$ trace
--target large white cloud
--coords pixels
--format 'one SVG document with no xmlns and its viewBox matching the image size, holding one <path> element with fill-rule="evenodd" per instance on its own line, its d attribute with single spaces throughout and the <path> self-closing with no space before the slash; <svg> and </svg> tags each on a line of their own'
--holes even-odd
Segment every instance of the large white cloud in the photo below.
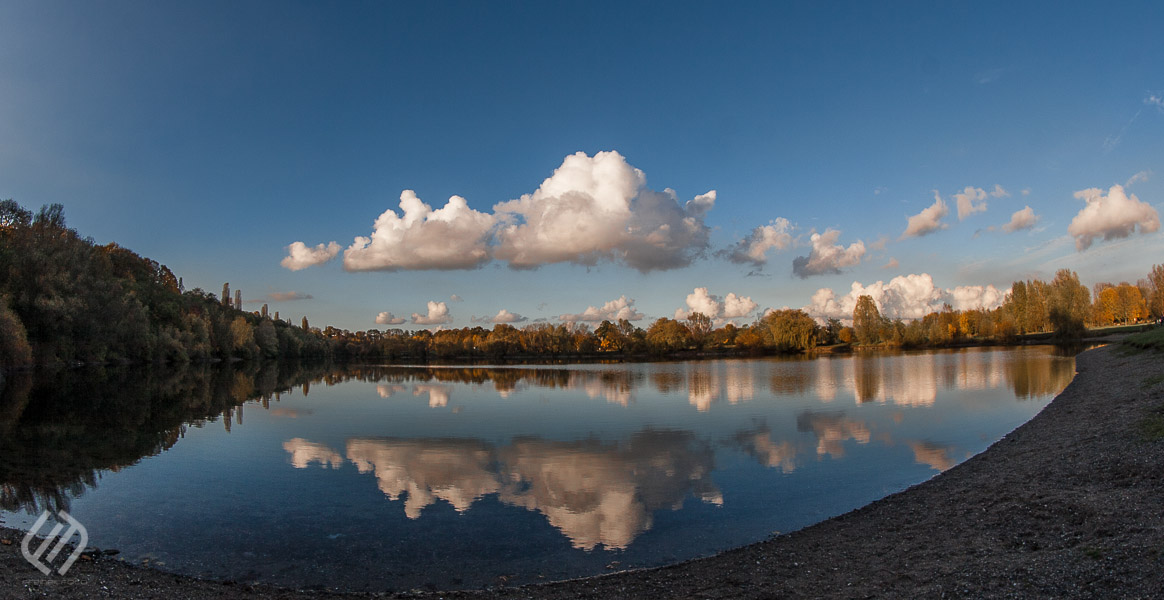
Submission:
<svg viewBox="0 0 1164 600">
<path fill-rule="evenodd" d="M 676 309 L 674 318 L 680 320 L 686 319 L 693 313 L 697 312 L 714 319 L 728 319 L 746 317 L 758 308 L 758 304 L 749 297 L 738 296 L 734 293 L 729 293 L 723 298 L 709 293 L 708 287 L 694 288 L 693 293 L 687 295 L 686 300 L 687 309 Z"/>
<path fill-rule="evenodd" d="M 968 186 L 961 192 L 955 193 L 953 196 L 956 202 L 958 217 L 960 221 L 973 214 L 979 212 L 984 212 L 987 208 L 987 204 L 985 201 L 987 194 L 982 188 L 976 188 Z M 1005 194 L 1005 190 L 997 185 L 995 191 L 991 194 Z"/>
<path fill-rule="evenodd" d="M 1028 205 L 1022 209 L 1013 213 L 1010 221 L 1001 227 L 1002 231 L 1009 233 L 1032 228 L 1038 219 L 1032 208 Z"/>
<path fill-rule="evenodd" d="M 431 301 L 427 301 L 427 314 L 412 313 L 412 323 L 423 325 L 433 325 L 450 323 L 453 319 L 445 302 Z"/>
<path fill-rule="evenodd" d="M 390 325 L 397 325 L 405 323 L 406 319 L 402 317 L 396 317 L 390 312 L 380 312 L 375 319 L 375 324 Z"/>
<path fill-rule="evenodd" d="M 1141 201 L 1133 194 L 1128 194 L 1122 185 L 1112 185 L 1106 196 L 1101 189 L 1091 188 L 1075 192 L 1075 198 L 1086 201 L 1086 205 L 1074 218 L 1068 227 L 1068 233 L 1074 237 L 1077 250 L 1082 251 L 1090 247 L 1096 239 L 1102 237 L 1105 241 L 1130 236 L 1138 226 L 1141 234 L 1156 232 L 1160 226 L 1158 213 L 1150 204 Z"/>
<path fill-rule="evenodd" d="M 498 222 L 496 257 L 516 268 L 534 268 L 547 263 L 570 262 L 592 266 L 602 260 L 619 261 L 643 272 L 687 266 L 706 249 L 710 228 L 704 224 L 704 216 L 714 206 L 716 195 L 714 190 L 681 204 L 675 192 L 669 188 L 659 193 L 646 188 L 645 174 L 630 165 L 618 152 L 608 151 L 589 156 L 582 152 L 566 157 L 561 166 L 532 193 L 493 206 Z"/>
<path fill-rule="evenodd" d="M 521 269 L 562 262 L 593 265 L 601 261 L 619 262 L 644 272 L 685 267 L 706 252 L 710 230 L 703 220 L 716 202 L 715 189 L 682 203 L 674 190 L 653 191 L 647 187 L 644 173 L 630 165 L 619 152 L 609 151 L 589 156 L 581 152 L 566 157 L 561 166 L 532 193 L 494 205 L 492 214 L 473 210 L 464 198 L 453 195 L 443 208 L 435 210 L 420 200 L 412 190 L 404 190 L 400 197 L 400 214 L 390 208 L 376 219 L 371 237 L 358 236 L 344 252 L 344 266 L 348 271 L 455 269 L 474 269 L 495 258 L 509 262 L 510 267 Z M 293 271 L 328 261 L 340 251 L 335 241 L 312 249 L 297 241 L 289 246 L 283 265 Z"/>
<path fill-rule="evenodd" d="M 882 314 L 890 318 L 917 319 L 928 313 L 941 310 L 943 305 L 949 303 L 954 309 L 963 310 L 978 308 L 992 309 L 1001 305 L 1008 290 L 999 290 L 992 285 L 980 286 L 959 286 L 952 289 L 937 288 L 929 274 L 923 273 L 895 277 L 888 282 L 878 281 L 867 286 L 857 282 L 853 283 L 848 294 L 839 297 L 831 288 L 821 288 L 814 294 L 810 305 L 804 307 L 805 311 L 815 317 L 825 319 L 830 318 L 851 319 L 858 298 L 863 295 L 871 296 Z"/>
<path fill-rule="evenodd" d="M 459 196 L 452 196 L 443 208 L 435 210 L 420 200 L 412 190 L 404 190 L 399 198 L 402 217 L 390 208 L 376 219 L 371 237 L 356 236 L 354 243 L 344 251 L 344 268 L 350 271 L 417 269 L 469 269 L 478 267 L 491 258 L 488 243 L 494 224 L 494 216 L 470 209 L 465 199 Z"/>
<path fill-rule="evenodd" d="M 302 242 L 296 241 L 286 247 L 288 255 L 281 260 L 281 266 L 290 270 L 296 271 L 326 262 L 334 258 L 341 249 L 340 245 L 333 241 L 325 245 L 321 243 L 314 247 L 309 247 Z"/>
<path fill-rule="evenodd" d="M 949 212 L 948 207 L 935 189 L 934 193 L 935 203 L 915 215 L 908 217 L 907 228 L 898 239 L 904 239 L 910 237 L 920 237 L 947 227 L 941 221 Z"/>
<path fill-rule="evenodd" d="M 559 320 L 571 322 L 577 321 L 598 322 L 605 320 L 616 322 L 620 319 L 631 321 L 642 320 L 645 316 L 634 308 L 635 299 L 629 299 L 624 295 L 605 303 L 602 307 L 590 306 L 580 313 L 574 314 L 564 314 L 559 316 Z"/>
<path fill-rule="evenodd" d="M 749 236 L 740 241 L 727 251 L 727 258 L 736 263 L 750 263 L 758 267 L 763 266 L 767 261 L 767 254 L 770 249 L 784 250 L 790 247 L 794 241 L 790 232 L 792 228 L 791 222 L 784 218 L 777 218 L 767 225 L 756 227 Z"/>
<path fill-rule="evenodd" d="M 836 243 L 841 233 L 839 230 L 828 229 L 822 234 L 813 233 L 810 238 L 812 248 L 808 256 L 797 257 L 793 262 L 793 273 L 802 278 L 824 274 L 839 274 L 841 269 L 859 264 L 866 252 L 865 244 L 860 240 L 846 247 Z"/>
</svg>

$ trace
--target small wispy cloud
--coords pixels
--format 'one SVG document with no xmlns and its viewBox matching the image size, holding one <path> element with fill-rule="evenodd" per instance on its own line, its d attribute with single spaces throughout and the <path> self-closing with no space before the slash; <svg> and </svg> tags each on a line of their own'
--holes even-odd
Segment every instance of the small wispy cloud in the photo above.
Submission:
<svg viewBox="0 0 1164 600">
<path fill-rule="evenodd" d="M 314 297 L 310 294 L 294 291 L 288 291 L 286 292 L 274 292 L 267 294 L 266 299 L 272 302 L 292 301 L 301 300 L 310 300 Z"/>
<path fill-rule="evenodd" d="M 988 69 L 978 72 L 975 76 L 975 82 L 981 85 L 989 84 L 997 80 L 1006 72 L 1006 68 L 991 68 L 993 69 Z"/>
<path fill-rule="evenodd" d="M 1125 183 L 1125 187 L 1129 187 L 1136 183 L 1148 181 L 1152 174 L 1151 170 L 1146 170 L 1138 172 L 1129 178 Z"/>
<path fill-rule="evenodd" d="M 1121 142 L 1123 137 L 1134 123 L 1143 113 L 1144 108 L 1139 108 L 1133 115 L 1121 128 L 1118 133 L 1105 139 L 1103 143 L 1103 149 L 1106 153 L 1115 149 Z M 1151 93 L 1143 100 L 1143 104 L 1148 107 L 1155 107 L 1157 111 L 1164 112 L 1164 96 L 1155 93 Z"/>
<path fill-rule="evenodd" d="M 959 222 L 974 213 L 983 212 L 987 209 L 987 204 L 985 201 L 987 194 L 982 188 L 976 188 L 967 186 L 963 191 L 953 194 L 956 204 Z"/>
<path fill-rule="evenodd" d="M 1025 206 L 1024 208 L 1012 214 L 1011 220 L 1007 223 L 1001 226 L 1001 230 L 1007 233 L 1011 233 L 1032 228 L 1038 220 L 1038 217 L 1030 206 Z"/>
<path fill-rule="evenodd" d="M 915 215 L 908 217 L 907 227 L 899 239 L 903 240 L 910 237 L 920 237 L 948 227 L 940 221 L 949 213 L 948 207 L 941 197 L 938 191 L 934 190 L 934 203 L 930 206 Z"/>
</svg>

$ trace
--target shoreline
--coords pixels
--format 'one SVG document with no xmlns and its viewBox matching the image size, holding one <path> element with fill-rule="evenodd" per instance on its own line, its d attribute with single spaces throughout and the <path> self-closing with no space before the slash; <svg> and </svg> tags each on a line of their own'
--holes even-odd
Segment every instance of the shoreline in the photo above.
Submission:
<svg viewBox="0 0 1164 600">
<path fill-rule="evenodd" d="M 1164 363 L 1156 353 L 1126 356 L 1119 346 L 1104 346 L 1077 356 L 1077 376 L 1043 411 L 981 453 L 923 483 L 805 529 L 709 557 L 663 567 L 515 588 L 442 592 L 356 593 L 287 590 L 271 586 L 216 582 L 161 572 L 102 556 L 77 562 L 66 577 L 46 578 L 25 561 L 19 552 L 22 531 L 0 528 L 0 596 L 78 598 L 340 598 L 385 597 L 497 598 L 720 597 L 744 598 L 776 596 L 842 598 L 889 597 L 1155 597 L 1164 587 L 1164 436 L 1144 434 L 1144 420 L 1164 417 Z"/>
</svg>

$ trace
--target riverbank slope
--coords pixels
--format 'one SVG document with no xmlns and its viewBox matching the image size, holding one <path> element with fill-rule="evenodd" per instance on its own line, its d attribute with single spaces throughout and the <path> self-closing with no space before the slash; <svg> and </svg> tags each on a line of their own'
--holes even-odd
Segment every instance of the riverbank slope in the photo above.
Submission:
<svg viewBox="0 0 1164 600">
<path fill-rule="evenodd" d="M 1158 352 L 1129 355 L 1118 346 L 1106 346 L 1077 357 L 1078 376 L 1045 410 L 983 453 L 926 482 L 816 526 L 722 554 L 667 567 L 521 588 L 498 588 L 482 591 L 432 593 L 433 598 L 570 598 L 766 598 L 775 597 L 864 598 L 961 597 L 984 598 L 1152 598 L 1164 591 L 1164 360 Z M 45 578 L 20 556 L 20 532 L 4 529 L 0 537 L 0 596 L 7 598 L 46 596 L 61 598 L 296 598 L 393 597 L 397 594 L 352 595 L 211 582 L 167 574 L 105 558 L 78 562 L 66 577 Z M 398 594 L 410 597 L 429 595 L 418 591 Z"/>
</svg>

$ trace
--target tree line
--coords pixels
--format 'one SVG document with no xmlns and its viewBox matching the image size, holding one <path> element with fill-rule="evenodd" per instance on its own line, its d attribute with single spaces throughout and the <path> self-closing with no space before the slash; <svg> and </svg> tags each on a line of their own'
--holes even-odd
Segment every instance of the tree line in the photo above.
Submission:
<svg viewBox="0 0 1164 600">
<path fill-rule="evenodd" d="M 185 291 L 179 279 L 167 267 L 115 244 L 99 245 L 66 226 L 61 204 L 46 205 L 34 214 L 11 200 L 0 201 L 0 365 L 72 363 L 145 362 L 176 363 L 219 359 L 330 356 L 333 350 L 322 336 L 265 315 L 241 311 L 226 298 L 220 299 L 199 289 Z"/>
<path fill-rule="evenodd" d="M 1002 305 L 992 310 L 983 309 L 955 310 L 948 305 L 919 319 L 906 322 L 883 317 L 871 296 L 860 296 L 854 309 L 852 332 L 843 332 L 841 337 L 861 345 L 934 346 L 983 341 L 1010 343 L 1022 335 L 1048 333 L 1065 340 L 1081 338 L 1088 328 L 1137 323 L 1164 316 L 1164 265 L 1154 265 L 1147 276 L 1134 285 L 1127 282 L 1096 284 L 1095 295 L 1081 283 L 1076 273 L 1067 269 L 1060 269 L 1050 282 L 1034 279 L 1014 282 Z"/>
<path fill-rule="evenodd" d="M 508 324 L 434 331 L 397 329 L 356 331 L 291 323 L 268 313 L 266 305 L 256 312 L 242 310 L 241 294 L 225 283 L 220 297 L 199 289 L 187 290 L 169 268 L 113 243 L 101 246 L 66 226 L 61 204 L 47 205 L 34 214 L 11 200 L 0 201 L 0 365 L 130 362 L 182 363 L 219 360 L 292 358 L 379 359 L 420 361 L 445 358 L 504 358 L 663 355 L 698 352 L 729 353 L 789 353 L 836 345 L 936 346 L 981 342 L 1011 342 L 1023 334 L 1051 332 L 1062 338 L 1080 337 L 1087 327 L 1132 322 L 1164 315 L 1164 265 L 1157 265 L 1138 283 L 1097 284 L 1094 296 L 1073 271 L 1060 270 L 1052 281 L 1015 281 L 1002 306 L 995 309 L 953 310 L 950 306 L 910 321 L 886 318 L 870 296 L 859 297 L 849 326 L 834 318 L 821 323 L 798 308 L 769 311 L 749 325 L 725 324 L 717 328 L 710 317 L 696 312 L 683 320 L 659 318 L 644 329 L 626 320 L 604 321 L 593 327 L 584 323 L 537 323 L 518 328 Z"/>
</svg>

